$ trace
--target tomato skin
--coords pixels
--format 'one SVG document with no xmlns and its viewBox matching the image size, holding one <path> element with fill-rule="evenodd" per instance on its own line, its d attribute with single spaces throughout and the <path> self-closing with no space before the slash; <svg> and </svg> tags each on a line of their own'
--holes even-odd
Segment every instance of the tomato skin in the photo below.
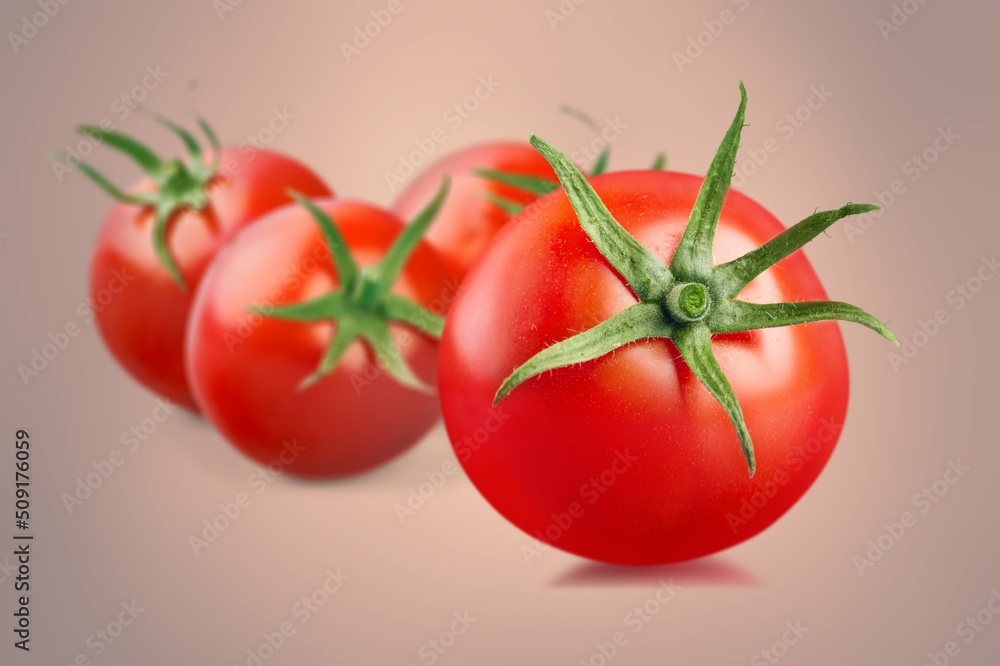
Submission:
<svg viewBox="0 0 1000 666">
<path fill-rule="evenodd" d="M 714 337 L 712 347 L 742 406 L 755 448 L 758 472 L 751 479 L 734 430 L 723 409 L 694 376 L 669 340 L 640 341 L 596 360 L 543 374 L 520 385 L 495 408 L 491 405 L 496 390 L 513 369 L 549 345 L 590 328 L 638 301 L 586 236 L 561 190 L 538 202 L 531 220 L 520 220 L 500 234 L 468 276 L 450 314 L 441 343 L 440 388 L 446 428 L 462 466 L 485 498 L 507 519 L 532 536 L 568 552 L 604 562 L 632 565 L 669 563 L 704 556 L 744 541 L 771 525 L 801 497 L 826 465 L 841 430 L 849 397 L 846 351 L 837 324 L 829 322 Z M 686 174 L 647 171 L 606 174 L 590 181 L 613 215 L 641 243 L 668 263 L 683 232 L 703 178 Z M 716 265 L 734 259 L 780 233 L 785 227 L 767 211 L 741 193 L 729 191 L 714 244 Z M 796 252 L 754 280 L 739 298 L 759 302 L 826 299 L 822 285 L 802 252 Z"/>
<path fill-rule="evenodd" d="M 556 183 L 555 173 L 540 153 L 529 144 L 521 142 L 496 142 L 475 145 L 450 154 L 427 168 L 406 188 L 401 192 L 393 206 L 393 211 L 408 223 L 432 199 L 444 176 L 451 176 L 451 188 L 445 204 L 426 237 L 445 260 L 451 273 L 462 279 L 484 250 L 491 239 L 511 218 L 510 214 L 484 196 L 491 193 L 526 206 L 537 199 L 537 195 L 488 180 L 473 173 L 473 169 L 482 168 L 544 178 Z"/>
<path fill-rule="evenodd" d="M 302 302 L 330 291 L 340 284 L 322 235 L 310 213 L 298 206 L 286 207 L 254 225 L 221 252 L 204 280 L 193 310 L 188 335 L 188 372 L 193 390 L 208 419 L 241 451 L 261 464 L 279 463 L 285 472 L 304 477 L 326 478 L 356 473 L 377 466 L 412 446 L 436 421 L 440 413 L 436 395 L 412 391 L 378 368 L 369 345 L 356 340 L 333 371 L 311 386 L 300 390 L 300 383 L 316 370 L 336 328 L 334 322 L 292 322 L 251 313 L 252 306 L 279 306 Z M 382 258 L 405 224 L 389 212 L 367 204 L 345 200 L 316 202 L 335 220 L 357 262 L 364 267 Z M 441 311 L 454 285 L 436 252 L 421 240 L 392 290 L 432 310 Z M 425 383 L 436 386 L 437 342 L 406 326 L 392 324 L 392 332 L 405 360 Z M 290 462 L 281 454 L 292 441 L 302 448 Z"/>
<path fill-rule="evenodd" d="M 200 279 L 217 252 L 240 231 L 264 215 L 290 202 L 287 192 L 290 188 L 314 197 L 332 196 L 332 192 L 309 168 L 279 153 L 263 150 L 250 154 L 234 148 L 224 148 L 219 156 L 225 175 L 219 173 L 211 191 L 211 203 L 204 210 L 179 213 L 171 223 L 167 244 L 186 282 L 186 291 L 180 288 L 154 253 L 152 234 L 154 215 L 150 209 L 118 203 L 109 214 L 98 237 L 90 271 L 91 307 L 105 343 L 118 362 L 137 380 L 151 390 L 192 411 L 198 410 L 187 383 L 184 366 L 184 339 L 190 307 Z M 151 191 L 152 183 L 143 179 L 134 190 Z"/>
</svg>

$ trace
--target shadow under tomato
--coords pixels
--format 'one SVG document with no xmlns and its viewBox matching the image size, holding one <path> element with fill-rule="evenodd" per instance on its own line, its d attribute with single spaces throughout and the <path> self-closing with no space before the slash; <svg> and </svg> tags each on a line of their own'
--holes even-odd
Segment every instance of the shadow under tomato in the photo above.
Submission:
<svg viewBox="0 0 1000 666">
<path fill-rule="evenodd" d="M 450 474 L 444 474 L 448 481 L 435 491 L 444 491 L 450 486 L 458 486 L 456 479 L 467 479 L 455 459 L 442 422 L 438 420 L 417 443 L 397 456 L 375 467 L 350 475 L 330 478 L 297 476 L 290 474 L 283 475 L 283 482 L 304 486 L 317 486 L 328 485 L 343 488 L 407 490 L 428 481 L 427 474 L 438 472 L 448 462 Z"/>
<path fill-rule="evenodd" d="M 639 567 L 632 567 L 596 562 L 583 562 L 572 566 L 552 582 L 553 587 L 646 586 L 657 583 L 661 579 L 672 579 L 681 585 L 700 586 L 726 586 L 735 587 L 760 585 L 761 581 L 750 571 L 719 557 L 709 557 L 673 564 Z"/>
</svg>

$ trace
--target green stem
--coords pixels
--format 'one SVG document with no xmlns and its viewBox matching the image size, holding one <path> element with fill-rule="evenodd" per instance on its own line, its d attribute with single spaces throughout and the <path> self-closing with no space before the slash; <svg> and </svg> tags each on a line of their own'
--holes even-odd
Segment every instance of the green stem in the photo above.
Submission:
<svg viewBox="0 0 1000 666">
<path fill-rule="evenodd" d="M 175 159 L 164 161 L 149 148 L 137 140 L 119 132 L 86 125 L 77 128 L 80 133 L 123 153 L 139 165 L 156 187 L 151 193 L 127 193 L 114 185 L 98 171 L 85 163 L 78 164 L 82 172 L 112 197 L 121 202 L 150 208 L 154 214 L 154 222 L 151 235 L 155 254 L 180 289 L 185 290 L 186 286 L 176 260 L 169 248 L 168 231 L 176 214 L 184 209 L 205 210 L 209 204 L 207 189 L 218 168 L 219 150 L 218 138 L 203 119 L 198 122 L 209 138 L 215 151 L 212 164 L 206 164 L 202 149 L 191 133 L 168 119 L 154 115 L 157 121 L 180 138 L 188 152 L 188 163 Z"/>
<path fill-rule="evenodd" d="M 896 339 L 885 325 L 856 306 L 835 302 L 804 302 L 757 304 L 734 300 L 747 284 L 842 218 L 876 209 L 867 204 L 849 204 L 836 210 L 814 214 L 767 243 L 733 261 L 713 268 L 713 246 L 715 233 L 730 184 L 746 110 L 746 92 L 741 81 L 739 108 L 712 162 L 669 267 L 635 240 L 614 218 L 579 169 L 562 153 L 534 135 L 530 140 L 556 171 L 580 224 L 604 257 L 642 301 L 588 330 L 544 348 L 512 371 L 497 390 L 495 402 L 501 401 L 520 384 L 543 373 L 597 359 L 626 344 L 650 338 L 671 339 L 692 372 L 719 403 L 731 421 L 751 476 L 757 467 L 751 436 L 733 388 L 713 355 L 711 335 L 831 320 L 851 321 L 871 328 L 894 344 Z"/>
<path fill-rule="evenodd" d="M 710 300 L 707 288 L 703 285 L 698 283 L 678 283 L 668 293 L 665 303 L 668 313 L 676 320 L 686 323 L 696 322 L 702 320 L 709 310 Z"/>
<path fill-rule="evenodd" d="M 363 340 L 385 371 L 404 386 L 420 392 L 430 392 L 431 388 L 420 380 L 406 362 L 402 351 L 392 337 L 390 323 L 398 322 L 409 326 L 433 339 L 439 339 L 444 328 L 444 319 L 411 300 L 391 291 L 412 252 L 444 203 L 449 184 L 446 178 L 432 202 L 403 230 L 383 257 L 378 263 L 361 269 L 353 256 L 339 227 L 333 217 L 314 202 L 295 192 L 289 193 L 313 218 L 323 235 L 333 264 L 340 279 L 340 286 L 335 290 L 307 301 L 270 308 L 253 308 L 257 312 L 273 318 L 305 323 L 327 321 L 336 322 L 335 331 L 317 369 L 300 383 L 300 390 L 304 390 L 320 381 L 335 369 L 354 340 Z"/>
</svg>

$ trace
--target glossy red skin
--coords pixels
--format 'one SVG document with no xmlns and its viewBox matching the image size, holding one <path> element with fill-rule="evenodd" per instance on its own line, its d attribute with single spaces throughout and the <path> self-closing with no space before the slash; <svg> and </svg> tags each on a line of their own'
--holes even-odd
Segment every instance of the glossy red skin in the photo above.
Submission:
<svg viewBox="0 0 1000 666">
<path fill-rule="evenodd" d="M 340 283 L 314 218 L 299 206 L 289 206 L 253 226 L 222 251 L 204 280 L 192 313 L 188 337 L 188 371 L 193 390 L 207 418 L 241 451 L 262 464 L 277 463 L 284 471 L 298 476 L 326 478 L 352 474 L 377 466 L 412 446 L 436 421 L 440 414 L 436 395 L 410 390 L 374 365 L 374 356 L 368 344 L 355 341 L 332 373 L 301 391 L 299 384 L 316 370 L 336 328 L 333 322 L 308 323 L 292 322 L 251 314 L 250 307 L 298 303 L 331 291 Z M 359 265 L 371 264 L 381 258 L 401 231 L 404 223 L 387 211 L 359 202 L 341 200 L 317 202 L 336 221 Z M 436 252 L 422 241 L 410 258 L 393 289 L 432 310 L 441 311 L 455 287 Z M 436 386 L 437 342 L 404 325 L 393 325 L 393 332 L 404 358 L 424 382 Z M 305 450 L 290 461 L 280 458 L 286 442 L 294 441 Z"/>
<path fill-rule="evenodd" d="M 537 199 L 537 195 L 491 181 L 474 174 L 472 169 L 483 168 L 544 178 L 556 183 L 556 176 L 548 163 L 530 144 L 518 142 L 498 142 L 476 145 L 452 153 L 427 168 L 399 195 L 392 210 L 408 223 L 432 200 L 446 174 L 451 177 L 452 182 L 448 197 L 426 237 L 448 264 L 449 270 L 461 280 L 484 250 L 491 239 L 512 218 L 505 210 L 485 198 L 484 194 L 490 193 L 526 205 Z"/>
<path fill-rule="evenodd" d="M 822 323 L 714 337 L 713 349 L 743 408 L 756 451 L 757 473 L 751 480 L 733 428 L 719 404 L 690 372 L 669 340 L 641 341 L 594 361 L 540 375 L 519 386 L 492 412 L 491 401 L 502 381 L 516 367 L 547 346 L 608 319 L 638 300 L 584 234 L 562 191 L 539 202 L 537 214 L 531 221 L 516 220 L 502 232 L 467 278 L 449 316 L 441 345 L 440 387 L 445 425 L 462 466 L 485 498 L 510 521 L 529 534 L 566 551 L 611 564 L 646 565 L 682 561 L 719 551 L 759 533 L 789 509 L 815 480 L 831 454 L 842 427 L 848 399 L 848 373 L 844 344 L 837 324 Z M 683 231 L 703 179 L 671 172 L 620 172 L 592 179 L 595 189 L 621 224 L 660 259 L 669 260 Z M 729 261 L 782 232 L 783 225 L 749 197 L 730 191 L 723 209 L 715 244 L 715 263 Z M 827 298 L 805 255 L 799 251 L 755 279 L 740 298 L 760 303 Z M 618 451 L 635 459 L 628 468 L 614 462 Z"/>
<path fill-rule="evenodd" d="M 290 201 L 286 190 L 293 189 L 312 197 L 332 197 L 332 192 L 309 168 L 279 153 L 263 150 L 254 153 L 226 147 L 220 155 L 220 171 L 211 187 L 211 203 L 205 210 L 180 213 L 172 220 L 167 242 L 188 287 L 182 291 L 155 255 L 152 237 L 154 215 L 150 209 L 117 203 L 107 218 L 97 240 L 90 272 L 90 296 L 99 330 L 112 355 L 137 380 L 151 390 L 188 409 L 198 411 L 188 385 L 184 365 L 184 339 L 190 307 L 202 275 L 221 247 L 247 226 Z M 153 185 L 145 179 L 134 189 L 149 192 Z"/>
</svg>

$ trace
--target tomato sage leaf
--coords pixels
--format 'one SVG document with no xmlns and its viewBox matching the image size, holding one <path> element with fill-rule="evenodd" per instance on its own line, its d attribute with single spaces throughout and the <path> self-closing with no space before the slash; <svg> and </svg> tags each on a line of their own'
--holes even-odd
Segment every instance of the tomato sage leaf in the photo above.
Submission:
<svg viewBox="0 0 1000 666">
<path fill-rule="evenodd" d="M 432 393 L 433 389 L 421 381 L 405 361 L 397 345 L 393 339 L 387 323 L 383 322 L 372 322 L 372 325 L 362 329 L 361 334 L 369 343 L 379 364 L 401 384 L 419 392 Z"/>
<path fill-rule="evenodd" d="M 480 168 L 472 170 L 474 174 L 491 181 L 510 186 L 538 195 L 545 195 L 560 188 L 558 184 L 544 178 L 490 169 Z"/>
<path fill-rule="evenodd" d="M 483 192 L 482 197 L 486 200 L 501 208 L 505 212 L 511 216 L 519 214 L 524 208 L 524 206 L 514 201 L 490 192 Z"/>
<path fill-rule="evenodd" d="M 179 125 L 168 119 L 159 115 L 153 115 L 154 119 L 168 129 L 177 135 L 184 144 L 192 160 L 200 163 L 202 159 L 202 150 L 199 144 L 189 132 Z"/>
<path fill-rule="evenodd" d="M 101 129 L 100 127 L 83 125 L 78 128 L 79 133 L 96 141 L 104 144 L 123 153 L 135 161 L 150 177 L 155 178 L 159 175 L 164 165 L 163 161 L 149 148 L 137 140 L 124 134 L 114 131 Z"/>
<path fill-rule="evenodd" d="M 352 343 L 359 336 L 359 328 L 356 321 L 351 318 L 344 318 L 337 321 L 336 330 L 330 344 L 327 348 L 317 370 L 305 378 L 299 386 L 299 390 L 304 390 L 321 379 L 334 369 Z"/>
<path fill-rule="evenodd" d="M 346 242 L 339 228 L 329 215 L 301 193 L 290 191 L 289 195 L 297 202 L 308 210 L 322 230 L 329 251 L 340 280 L 342 289 L 350 290 L 358 276 L 360 270 L 356 262 L 348 249 Z"/>
<path fill-rule="evenodd" d="M 756 462 L 751 437 L 746 425 L 742 410 L 731 386 L 714 356 L 711 345 L 711 332 L 708 326 L 702 322 L 679 329 L 672 339 L 689 368 L 721 405 L 735 428 L 751 477 L 755 474 Z"/>
<path fill-rule="evenodd" d="M 826 320 L 841 320 L 860 324 L 871 329 L 893 344 L 898 346 L 898 342 L 886 325 L 860 308 L 846 303 L 831 301 L 813 301 L 760 304 L 734 300 L 718 302 L 707 320 L 712 331 L 718 333 L 732 333 L 758 329 L 780 327 Z"/>
<path fill-rule="evenodd" d="M 745 88 L 741 80 L 740 87 L 741 100 L 736 114 L 710 166 L 690 215 L 689 223 L 676 249 L 670 266 L 673 273 L 681 280 L 705 282 L 710 278 L 712 269 L 714 236 L 724 201 L 731 182 L 745 116 L 747 97 Z"/>
<path fill-rule="evenodd" d="M 494 399 L 494 404 L 498 403 L 515 388 L 528 379 L 551 370 L 574 365 L 598 358 L 618 348 L 642 339 L 671 337 L 673 326 L 665 320 L 658 305 L 641 302 L 624 310 L 609 319 L 586 331 L 545 348 L 512 372 L 498 389 Z"/>
<path fill-rule="evenodd" d="M 166 201 L 156 205 L 152 232 L 154 249 L 155 254 L 182 291 L 186 291 L 186 284 L 178 266 L 168 246 L 168 235 L 175 210 L 175 206 L 172 202 Z"/>
<path fill-rule="evenodd" d="M 663 297 L 673 281 L 673 276 L 665 264 L 637 241 L 615 220 L 584 175 L 574 163 L 550 144 L 536 135 L 532 135 L 530 141 L 549 162 L 556 173 L 584 230 L 603 255 L 626 281 L 639 298 L 644 301 L 657 300 Z"/>
<path fill-rule="evenodd" d="M 716 267 L 713 272 L 713 285 L 718 294 L 727 298 L 734 298 L 755 278 L 769 268 L 805 245 L 837 221 L 845 217 L 877 210 L 879 206 L 868 204 L 848 204 L 838 209 L 815 213 L 783 232 L 760 247 L 734 260 Z"/>
<path fill-rule="evenodd" d="M 390 293 L 385 296 L 383 305 L 384 311 L 388 319 L 405 322 L 416 329 L 435 338 L 441 338 L 445 321 L 444 317 L 435 314 L 409 299 L 400 295 Z"/>
<path fill-rule="evenodd" d="M 450 187 L 450 179 L 446 176 L 434 198 L 402 232 L 375 268 L 374 275 L 379 284 L 379 296 L 386 295 L 398 278 L 407 260 L 425 233 L 436 217 L 446 198 Z"/>
</svg>

